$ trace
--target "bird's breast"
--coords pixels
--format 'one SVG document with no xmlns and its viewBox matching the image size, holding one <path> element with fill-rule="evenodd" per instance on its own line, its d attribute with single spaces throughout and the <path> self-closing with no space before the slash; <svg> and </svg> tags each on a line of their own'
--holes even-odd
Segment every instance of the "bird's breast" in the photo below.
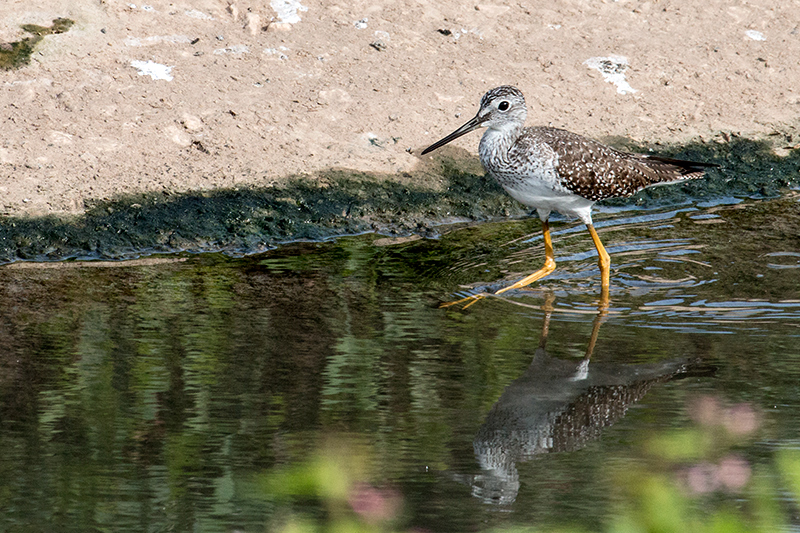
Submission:
<svg viewBox="0 0 800 533">
<path fill-rule="evenodd" d="M 496 135 L 489 130 L 482 139 L 479 149 L 481 162 L 486 170 L 506 191 L 514 199 L 527 206 L 537 209 L 541 214 L 556 211 L 568 216 L 574 216 L 586 221 L 591 221 L 590 209 L 594 202 L 576 195 L 564 186 L 557 170 L 558 157 L 548 145 L 538 142 L 530 136 L 519 138 L 514 142 Z"/>
</svg>

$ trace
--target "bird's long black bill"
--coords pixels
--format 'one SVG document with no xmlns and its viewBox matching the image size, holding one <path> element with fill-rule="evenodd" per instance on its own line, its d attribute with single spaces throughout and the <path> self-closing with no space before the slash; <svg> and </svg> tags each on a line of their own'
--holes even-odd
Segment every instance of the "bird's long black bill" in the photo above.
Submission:
<svg viewBox="0 0 800 533">
<path fill-rule="evenodd" d="M 488 116 L 482 117 L 476 115 L 475 117 L 453 132 L 449 135 L 431 145 L 422 151 L 420 155 L 424 155 L 452 141 L 457 138 L 466 134 L 482 126 Z"/>
</svg>

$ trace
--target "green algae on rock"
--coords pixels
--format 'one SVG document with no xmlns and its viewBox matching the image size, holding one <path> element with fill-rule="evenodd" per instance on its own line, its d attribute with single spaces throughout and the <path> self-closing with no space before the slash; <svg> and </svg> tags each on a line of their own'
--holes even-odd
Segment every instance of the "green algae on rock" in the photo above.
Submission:
<svg viewBox="0 0 800 533">
<path fill-rule="evenodd" d="M 20 68 L 29 64 L 31 55 L 36 45 L 47 35 L 65 33 L 74 24 L 73 20 L 65 18 L 54 19 L 51 27 L 46 27 L 33 24 L 25 24 L 20 27 L 32 35 L 21 40 L 9 43 L 0 43 L 0 69 L 7 70 L 12 70 Z"/>
</svg>

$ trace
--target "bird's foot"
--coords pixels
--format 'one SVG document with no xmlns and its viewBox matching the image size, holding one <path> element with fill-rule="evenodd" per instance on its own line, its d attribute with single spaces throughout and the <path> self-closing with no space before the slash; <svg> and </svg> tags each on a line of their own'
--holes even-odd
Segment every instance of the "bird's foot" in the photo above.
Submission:
<svg viewBox="0 0 800 533">
<path fill-rule="evenodd" d="M 448 302 L 441 303 L 438 308 L 445 308 L 459 305 L 464 304 L 461 309 L 466 309 L 476 303 L 490 294 L 491 293 L 481 293 L 472 295 L 456 300 Z"/>
</svg>

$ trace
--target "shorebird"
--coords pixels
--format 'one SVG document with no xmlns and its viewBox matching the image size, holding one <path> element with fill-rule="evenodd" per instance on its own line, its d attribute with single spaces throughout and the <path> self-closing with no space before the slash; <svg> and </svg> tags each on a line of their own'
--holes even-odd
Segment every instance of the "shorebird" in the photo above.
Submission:
<svg viewBox="0 0 800 533">
<path fill-rule="evenodd" d="M 602 298 L 607 304 L 610 279 L 610 258 L 593 225 L 591 212 L 594 202 L 608 198 L 629 196 L 646 187 L 703 177 L 706 168 L 719 166 L 715 164 L 681 160 L 657 156 L 622 152 L 596 141 L 568 131 L 551 127 L 525 127 L 527 110 L 523 93 L 514 86 L 499 86 L 483 95 L 477 115 L 452 133 L 423 150 L 424 155 L 480 127 L 487 127 L 479 145 L 480 160 L 488 174 L 495 178 L 510 196 L 525 205 L 535 208 L 542 222 L 545 248 L 545 264 L 541 269 L 494 293 L 499 294 L 524 287 L 550 274 L 556 268 L 548 220 L 552 211 L 579 218 L 587 227 L 598 252 L 602 286 Z M 446 305 L 450 305 L 481 296 L 475 295 Z"/>
</svg>

